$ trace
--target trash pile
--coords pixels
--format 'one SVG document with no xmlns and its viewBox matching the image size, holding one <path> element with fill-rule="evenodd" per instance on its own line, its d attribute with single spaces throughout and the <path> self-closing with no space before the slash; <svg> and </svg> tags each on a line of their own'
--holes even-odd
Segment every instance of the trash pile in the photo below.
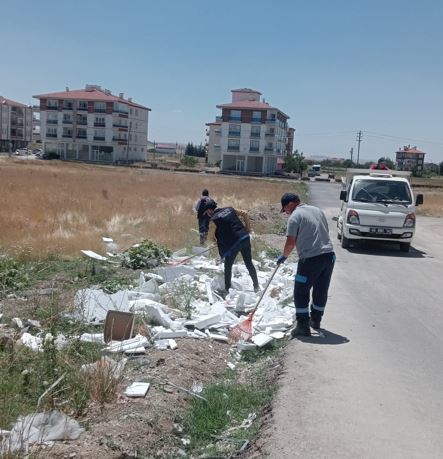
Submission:
<svg viewBox="0 0 443 459">
<path fill-rule="evenodd" d="M 120 290 L 112 295 L 96 289 L 81 289 L 75 295 L 75 310 L 74 318 L 92 324 L 105 324 L 105 336 L 110 311 L 133 314 L 143 320 L 150 332 L 151 340 L 141 335 L 132 336 L 129 329 L 131 325 L 126 325 L 128 335 L 126 340 L 112 336 L 111 342 L 105 350 L 109 352 L 123 352 L 127 354 L 144 353 L 143 349 L 149 347 L 151 341 L 157 349 L 177 348 L 176 338 L 210 339 L 225 342 L 229 342 L 229 331 L 235 326 L 246 319 L 249 312 L 254 309 L 260 294 L 253 292 L 250 277 L 244 264 L 234 264 L 232 287 L 226 295 L 220 295 L 224 288 L 223 266 L 215 260 L 207 258 L 201 247 L 193 247 L 193 257 L 185 257 L 185 249 L 174 252 L 166 264 L 147 273 L 141 272 L 138 281 L 138 286 L 130 290 Z M 262 347 L 275 339 L 282 339 L 293 323 L 294 311 L 292 302 L 293 288 L 293 278 L 296 268 L 295 264 L 288 263 L 279 270 L 265 293 L 252 321 L 253 333 L 250 341 L 239 341 L 238 346 L 240 350 Z M 264 287 L 275 267 L 275 262 L 262 254 L 263 263 L 255 262 L 260 285 Z M 102 334 L 83 334 L 80 340 L 105 343 Z M 118 327 L 118 318 L 115 318 L 114 327 Z M 186 265 L 179 264 L 184 260 L 188 261 Z"/>
<path fill-rule="evenodd" d="M 140 271 L 136 288 L 120 290 L 111 295 L 100 289 L 90 288 L 77 290 L 74 300 L 74 310 L 66 318 L 97 326 L 97 333 L 84 333 L 78 336 L 53 335 L 45 332 L 38 321 L 15 318 L 11 321 L 10 335 L 3 333 L 4 345 L 14 345 L 14 341 L 37 352 L 43 351 L 45 343 L 50 341 L 59 349 L 75 341 L 96 343 L 102 346 L 102 357 L 100 361 L 82 366 L 81 370 L 85 375 L 108 368 L 111 375 L 120 378 L 128 358 L 134 358 L 148 354 L 150 349 L 173 350 L 179 347 L 178 339 L 212 340 L 232 344 L 228 367 L 233 370 L 240 359 L 242 351 L 264 347 L 273 341 L 284 338 L 293 324 L 294 317 L 293 294 L 293 279 L 296 269 L 296 263 L 287 263 L 276 270 L 276 262 L 261 254 L 262 262 L 254 261 L 262 292 L 254 293 L 249 273 L 243 263 L 235 264 L 232 270 L 232 288 L 225 294 L 221 294 L 224 288 L 223 264 L 207 257 L 208 249 L 194 246 L 191 257 L 187 256 L 185 248 L 173 253 L 166 262 L 148 272 Z M 20 418 L 10 432 L 0 431 L 0 437 L 10 450 L 19 450 L 34 442 L 37 435 L 40 442 L 76 438 L 80 431 L 77 425 L 68 433 L 64 430 L 57 435 L 47 435 L 47 431 L 37 426 L 40 421 L 47 423 L 46 415 L 53 421 L 69 423 L 74 421 L 57 412 L 36 413 L 29 418 Z M 249 314 L 257 306 L 258 298 L 262 298 L 252 320 L 252 336 L 232 342 L 230 331 L 247 319 Z M 134 381 L 125 388 L 124 395 L 130 398 L 147 396 L 150 384 L 145 381 Z M 16 430 L 24 427 L 30 432 L 22 442 L 18 442 L 14 435 Z M 195 388 L 187 389 L 166 381 L 170 385 L 198 397 Z M 271 278 L 271 273 L 275 275 L 263 294 L 263 289 Z"/>
</svg>

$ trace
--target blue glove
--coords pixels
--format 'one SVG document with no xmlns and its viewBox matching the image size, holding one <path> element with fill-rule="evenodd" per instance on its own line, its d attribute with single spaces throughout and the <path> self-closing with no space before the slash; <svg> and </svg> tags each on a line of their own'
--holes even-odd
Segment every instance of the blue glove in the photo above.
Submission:
<svg viewBox="0 0 443 459">
<path fill-rule="evenodd" d="M 278 266 L 279 265 L 283 263 L 283 262 L 288 258 L 283 255 L 281 255 L 277 258 L 276 262 Z"/>
</svg>

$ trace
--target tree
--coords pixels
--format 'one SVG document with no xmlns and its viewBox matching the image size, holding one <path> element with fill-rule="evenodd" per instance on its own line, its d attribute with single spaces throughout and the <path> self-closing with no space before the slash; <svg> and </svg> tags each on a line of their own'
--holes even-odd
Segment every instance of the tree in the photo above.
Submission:
<svg viewBox="0 0 443 459">
<path fill-rule="evenodd" d="M 194 148 L 193 144 L 189 142 L 186 146 L 185 153 L 185 155 L 192 156 L 194 155 Z"/>
<path fill-rule="evenodd" d="M 301 174 L 306 170 L 308 166 L 305 159 L 303 155 L 303 152 L 299 153 L 296 149 L 293 154 L 294 155 L 287 155 L 285 159 L 286 166 L 286 170 L 289 172 L 293 172 Z"/>
<path fill-rule="evenodd" d="M 439 165 L 439 174 L 442 175 L 443 175 L 443 160 Z"/>
</svg>

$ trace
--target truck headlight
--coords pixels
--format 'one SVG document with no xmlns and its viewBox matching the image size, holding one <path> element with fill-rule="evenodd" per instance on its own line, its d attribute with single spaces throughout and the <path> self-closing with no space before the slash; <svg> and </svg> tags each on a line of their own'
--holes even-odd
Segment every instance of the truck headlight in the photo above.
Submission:
<svg viewBox="0 0 443 459">
<path fill-rule="evenodd" d="M 414 213 L 410 213 L 406 216 L 403 227 L 407 228 L 411 228 L 415 227 L 415 225 L 416 217 Z"/>
<path fill-rule="evenodd" d="M 356 225 L 360 225 L 358 212 L 354 210 L 350 209 L 347 216 L 347 222 L 350 224 Z"/>
</svg>

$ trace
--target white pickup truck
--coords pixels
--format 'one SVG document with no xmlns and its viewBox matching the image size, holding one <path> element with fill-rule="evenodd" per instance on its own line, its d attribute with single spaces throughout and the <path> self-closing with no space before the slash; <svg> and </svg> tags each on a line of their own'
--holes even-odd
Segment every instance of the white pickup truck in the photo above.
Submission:
<svg viewBox="0 0 443 459">
<path fill-rule="evenodd" d="M 342 182 L 344 189 L 340 192 L 341 208 L 337 223 L 338 237 L 343 248 L 348 248 L 351 241 L 366 240 L 374 240 L 399 242 L 401 251 L 408 252 L 414 235 L 416 222 L 415 208 L 423 202 L 423 194 L 418 194 L 415 199 L 409 181 L 410 172 L 383 170 L 347 169 L 345 178 Z"/>
</svg>

